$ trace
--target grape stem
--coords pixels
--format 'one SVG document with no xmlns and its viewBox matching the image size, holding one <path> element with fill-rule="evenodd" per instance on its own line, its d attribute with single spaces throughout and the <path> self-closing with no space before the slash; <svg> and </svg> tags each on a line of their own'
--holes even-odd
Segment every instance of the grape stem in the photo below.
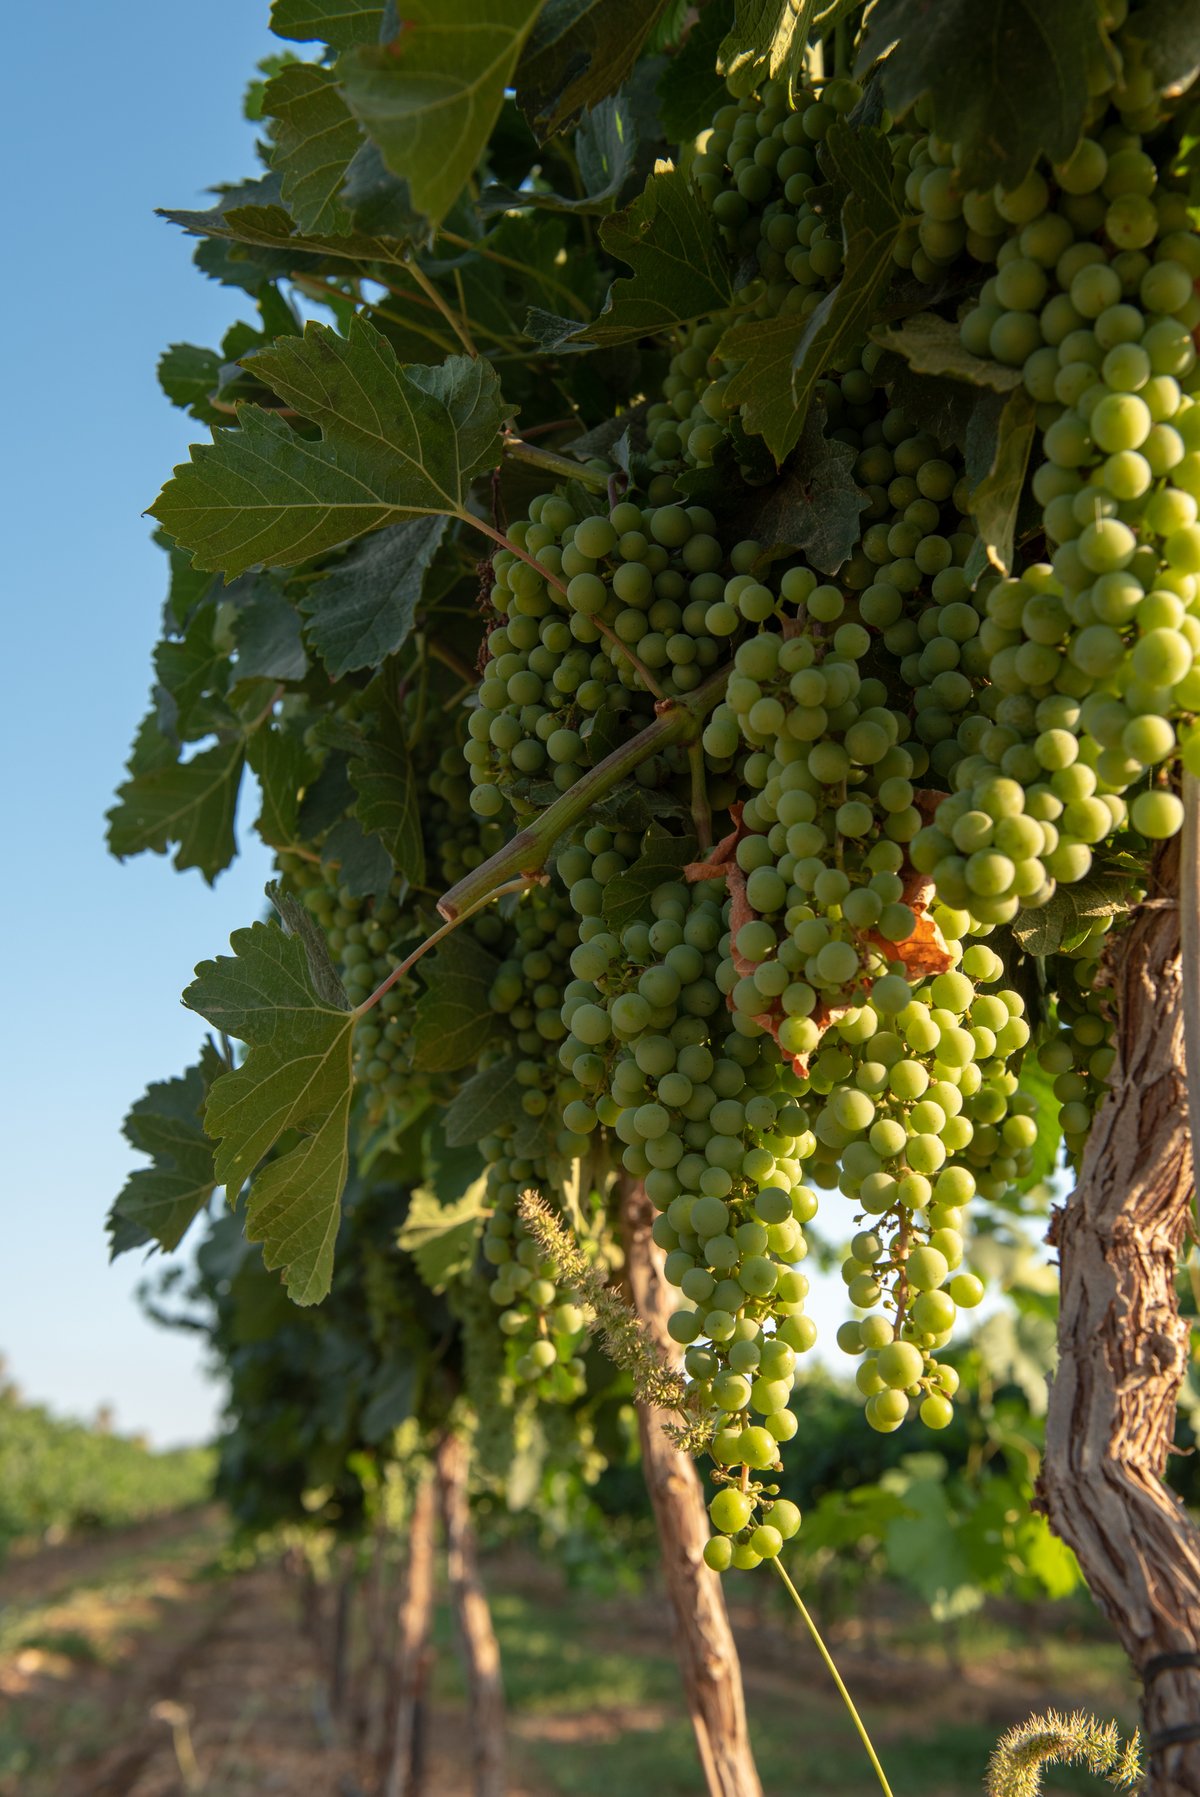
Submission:
<svg viewBox="0 0 1200 1797">
<path fill-rule="evenodd" d="M 873 1768 L 885 1797 L 894 1797 L 869 1736 L 835 1663 L 821 1636 L 813 1619 L 779 1557 L 775 1557 L 771 1562 L 791 1597 L 803 1621 L 843 1700 Z"/>
<path fill-rule="evenodd" d="M 1200 778 L 1184 770 L 1181 791 L 1184 810 L 1181 841 L 1179 902 L 1180 908 L 1182 1002 L 1189 1125 L 1193 1142 L 1200 1141 Z"/>
<path fill-rule="evenodd" d="M 406 269 L 421 292 L 450 327 L 466 354 L 473 359 L 478 359 L 479 354 L 464 316 L 460 316 L 449 304 L 423 270 L 414 256 L 410 253 L 405 260 Z"/>
<path fill-rule="evenodd" d="M 525 548 L 496 528 L 474 514 L 464 510 L 455 514 L 537 571 L 540 577 L 567 599 L 567 585 L 560 577 L 538 561 Z M 593 617 L 592 621 L 604 637 L 614 644 L 639 675 L 647 691 L 660 701 L 666 696 L 650 671 L 632 649 L 619 638 L 609 625 L 598 617 Z"/>
<path fill-rule="evenodd" d="M 452 921 L 477 906 L 481 895 L 490 896 L 495 883 L 521 876 L 528 882 L 536 878 L 554 844 L 600 800 L 654 753 L 673 742 L 695 740 L 702 721 L 723 696 L 731 670 L 728 665 L 714 673 L 693 692 L 665 702 L 651 724 L 607 756 L 493 856 L 450 889 L 438 903 L 439 914 Z"/>
<path fill-rule="evenodd" d="M 532 444 L 517 436 L 505 435 L 503 442 L 504 455 L 509 459 L 554 474 L 564 480 L 574 480 L 594 492 L 607 494 L 609 475 L 588 468 L 570 458 Z"/>
<path fill-rule="evenodd" d="M 537 876 L 522 876 L 491 887 L 421 942 L 351 1014 L 356 1020 L 370 1011 L 383 997 L 423 956 L 476 912 L 507 893 L 524 890 Z"/>
</svg>

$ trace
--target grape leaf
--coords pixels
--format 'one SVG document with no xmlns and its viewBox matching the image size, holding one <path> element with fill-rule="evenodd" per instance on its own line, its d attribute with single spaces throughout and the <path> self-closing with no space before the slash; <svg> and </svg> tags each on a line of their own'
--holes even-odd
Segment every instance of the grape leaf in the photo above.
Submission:
<svg viewBox="0 0 1200 1797">
<path fill-rule="evenodd" d="M 221 415 L 209 404 L 209 397 L 220 385 L 221 358 L 215 351 L 189 344 L 171 344 L 160 358 L 157 367 L 157 375 L 161 388 L 172 404 L 188 411 L 201 422 L 210 423 L 219 421 Z"/>
<path fill-rule="evenodd" d="M 734 24 L 720 45 L 718 67 L 723 75 L 741 75 L 748 85 L 756 86 L 794 64 L 804 47 L 810 26 L 818 8 L 815 0 L 737 0 Z"/>
<path fill-rule="evenodd" d="M 620 89 L 630 74 L 647 39 L 670 0 L 549 0 L 541 9 L 517 67 L 515 85 L 518 104 L 540 142 L 545 142 L 582 111 Z"/>
<path fill-rule="evenodd" d="M 479 1141 L 503 1125 L 517 1126 L 527 1120 L 522 1104 L 523 1087 L 517 1079 L 517 1059 L 506 1057 L 477 1072 L 468 1080 L 443 1114 L 443 1127 L 446 1143 L 453 1148 Z"/>
<path fill-rule="evenodd" d="M 284 339 L 253 357 L 253 369 L 294 409 L 322 428 L 319 440 L 302 438 L 283 420 L 251 404 L 239 408 L 239 429 L 215 432 L 213 444 L 193 446 L 191 462 L 179 467 L 150 511 L 177 541 L 193 551 L 196 566 L 222 569 L 230 577 L 255 564 L 289 565 L 405 517 L 430 513 L 463 515 L 470 478 L 499 461 L 500 428 L 506 413 L 496 372 L 486 361 L 452 356 L 441 367 L 402 366 L 384 337 L 356 318 L 346 339 L 325 325 L 309 323 L 302 338 Z"/>
<path fill-rule="evenodd" d="M 179 871 L 196 866 L 210 885 L 236 854 L 234 821 L 245 752 L 242 742 L 235 739 L 201 751 L 186 762 L 170 761 L 137 772 L 117 790 L 117 804 L 108 812 L 108 847 L 119 860 L 145 851 L 166 854 L 171 844 L 178 845 L 173 864 Z"/>
<path fill-rule="evenodd" d="M 358 44 L 378 42 L 383 18 L 383 7 L 366 5 L 360 0 L 273 0 L 270 17 L 270 28 L 278 37 L 298 41 L 321 41 L 336 49 L 346 49 Z"/>
<path fill-rule="evenodd" d="M 370 731 L 361 738 L 361 746 L 349 764 L 349 776 L 356 795 L 355 814 L 362 828 L 382 841 L 394 871 L 404 874 L 412 885 L 421 885 L 425 880 L 426 862 L 420 811 L 420 791 L 407 746 L 405 716 L 390 692 L 372 692 L 376 707 Z"/>
<path fill-rule="evenodd" d="M 730 407 L 742 407 L 742 423 L 748 433 L 762 436 L 777 463 L 782 463 L 799 439 L 805 421 L 792 395 L 792 373 L 794 359 L 808 322 L 793 313 L 766 319 L 747 318 L 726 329 L 716 349 L 723 361 L 736 364 L 725 389 Z"/>
<path fill-rule="evenodd" d="M 205 211 L 160 209 L 159 213 L 191 235 L 280 254 L 262 258 L 262 272 L 249 281 L 241 271 L 221 271 L 220 278 L 234 280 L 256 293 L 266 275 L 286 275 L 312 257 L 309 267 L 315 269 L 330 258 L 356 263 L 375 261 L 402 263 L 408 254 L 408 244 L 388 235 L 314 233 L 301 230 L 282 202 L 282 179 L 277 171 L 261 179 L 222 190 L 218 205 Z"/>
<path fill-rule="evenodd" d="M 302 640 L 300 618 L 295 608 L 275 583 L 267 577 L 251 575 L 242 577 L 231 584 L 226 595 L 236 608 L 233 629 L 237 650 L 236 676 L 237 680 L 266 679 L 277 681 L 300 681 L 307 671 L 308 663 Z"/>
<path fill-rule="evenodd" d="M 362 142 L 361 132 L 344 101 L 332 72 L 314 63 L 290 63 L 268 83 L 263 96 L 263 113 L 271 119 L 269 164 L 280 177 L 282 200 L 302 233 L 339 236 L 351 232 L 351 214 L 339 196 L 347 167 Z"/>
<path fill-rule="evenodd" d="M 489 994 L 500 964 L 463 930 L 449 936 L 432 957 L 422 963 L 424 990 L 412 1013 L 413 1065 L 423 1071 L 450 1072 L 474 1063 L 495 1034 L 498 1021 L 489 1004 Z"/>
<path fill-rule="evenodd" d="M 1164 90 L 1181 90 L 1189 87 L 1200 67 L 1200 20 L 1194 8 L 1179 5 L 1178 0 L 1145 0 L 1126 22 L 1122 36 L 1135 39 L 1144 46 L 1146 64 L 1154 76 L 1156 85 Z"/>
<path fill-rule="evenodd" d="M 345 817 L 336 823 L 323 842 L 321 853 L 322 862 L 337 869 L 338 880 L 355 898 L 372 897 L 381 899 L 386 896 L 392 884 L 393 868 L 390 856 L 379 836 L 366 832 L 356 817 Z"/>
<path fill-rule="evenodd" d="M 265 895 L 274 907 L 287 934 L 298 941 L 303 951 L 310 981 L 318 1000 L 341 1012 L 348 1008 L 348 1000 L 340 975 L 334 965 L 327 940 L 323 930 L 300 900 L 277 881 L 266 884 Z"/>
<path fill-rule="evenodd" d="M 412 628 L 427 572 L 446 532 L 446 517 L 430 514 L 391 526 L 359 543 L 319 581 L 310 587 L 301 604 L 308 620 L 307 637 L 335 680 L 361 668 L 375 668 L 402 647 Z"/>
<path fill-rule="evenodd" d="M 1022 910 L 1009 927 L 1027 954 L 1042 956 L 1053 954 L 1086 931 L 1089 926 L 1101 918 L 1120 914 L 1129 907 L 1132 881 L 1126 873 L 1096 872 L 1073 884 L 1060 884 L 1046 904 L 1031 910 Z"/>
<path fill-rule="evenodd" d="M 358 231 L 414 242 L 423 233 L 423 221 L 412 207 L 407 185 L 388 170 L 377 145 L 367 139 L 361 146 L 347 168 L 342 194 L 343 201 L 350 210 Z"/>
<path fill-rule="evenodd" d="M 341 55 L 336 71 L 347 104 L 380 151 L 386 167 L 406 182 L 413 207 L 435 225 L 440 224 L 465 187 L 491 134 L 521 49 L 544 0 L 406 0 L 398 34 L 385 44 L 357 46 Z"/>
<path fill-rule="evenodd" d="M 247 758 L 259 781 L 262 797 L 261 809 L 255 826 L 263 842 L 275 848 L 291 848 L 299 838 L 299 809 L 302 792 L 312 776 L 314 765 L 298 731 L 273 723 L 255 731 L 247 743 Z"/>
<path fill-rule="evenodd" d="M 134 1170 L 113 1205 L 110 1217 L 114 1259 L 133 1231 L 169 1252 L 176 1248 L 197 1214 L 206 1206 L 215 1189 L 214 1145 L 205 1133 L 201 1118 L 208 1088 L 221 1071 L 220 1058 L 209 1043 L 198 1062 L 179 1077 L 151 1084 L 130 1109 L 122 1129 L 132 1147 L 151 1157 L 152 1165 Z"/>
<path fill-rule="evenodd" d="M 639 140 L 635 108 L 626 92 L 604 99 L 584 115 L 571 143 L 584 189 L 582 196 L 565 196 L 549 190 L 526 187 L 517 190 L 495 183 L 484 188 L 477 205 L 484 214 L 521 208 L 545 209 L 565 213 L 606 213 L 627 182 L 634 166 Z"/>
<path fill-rule="evenodd" d="M 1067 159 L 1080 139 L 1089 109 L 1088 64 L 1108 58 L 1099 9 L 1092 0 L 994 0 L 982 10 L 976 0 L 943 0 L 934 8 L 925 0 L 876 0 L 860 49 L 857 67 L 863 73 L 882 55 L 877 75 L 884 103 L 900 116 L 924 94 L 931 96 L 932 126 L 940 138 L 953 144 L 964 187 L 1017 186 L 1041 152 L 1055 163 Z"/>
<path fill-rule="evenodd" d="M 1009 391 L 1022 383 L 1022 370 L 974 355 L 963 346 L 957 325 L 932 313 L 922 312 L 911 316 L 898 326 L 881 325 L 871 331 L 872 338 L 884 348 L 900 354 L 915 373 L 930 376 L 944 376 L 1000 391 Z"/>
<path fill-rule="evenodd" d="M 557 341 L 613 348 L 723 310 L 731 299 L 731 274 L 710 213 L 684 171 L 672 169 L 652 174 L 643 192 L 626 208 L 608 217 L 599 228 L 604 248 L 631 267 L 632 277 L 615 281 L 600 316 L 588 325 L 573 324 Z"/>
<path fill-rule="evenodd" d="M 878 135 L 855 129 L 839 118 L 831 127 L 822 146 L 821 165 L 845 196 L 842 212 L 844 263 L 842 279 L 811 313 L 794 356 L 793 393 L 802 422 L 816 384 L 832 361 L 865 341 L 877 301 L 895 270 L 892 249 L 901 228 L 901 215 L 892 193 L 892 163 L 887 141 Z"/>
<path fill-rule="evenodd" d="M 159 685 L 156 689 L 160 720 L 173 741 L 195 740 L 210 734 L 215 727 L 232 722 L 232 714 L 218 703 L 230 684 L 231 666 L 225 645 L 219 639 L 216 602 L 210 601 L 194 609 L 182 638 L 165 638 L 154 650 L 154 666 Z"/>
<path fill-rule="evenodd" d="M 725 80 L 717 68 L 718 49 L 732 26 L 734 15 L 733 0 L 709 0 L 661 77 L 658 86 L 663 131 L 669 141 L 684 143 L 710 125 L 715 112 L 727 99 Z"/>
<path fill-rule="evenodd" d="M 456 1200 L 445 1204 L 428 1187 L 419 1187 L 413 1192 L 407 1216 L 397 1235 L 397 1245 L 412 1255 L 422 1279 L 434 1293 L 443 1291 L 450 1279 L 468 1270 L 472 1265 L 482 1222 L 490 1207 L 487 1203 L 487 1174 L 481 1176 Z"/>
<path fill-rule="evenodd" d="M 349 1165 L 348 1126 L 353 1084 L 354 1013 L 337 1008 L 317 994 L 302 941 L 274 924 L 257 923 L 232 935 L 233 956 L 202 963 L 182 1000 L 217 1029 L 250 1046 L 243 1064 L 214 1081 L 205 1113 L 206 1130 L 219 1141 L 214 1174 L 234 1201 L 247 1180 L 252 1179 L 246 1214 L 246 1239 L 263 1243 L 266 1268 L 284 1268 L 288 1292 L 298 1304 L 316 1303 L 329 1292 L 341 1198 Z M 256 1172 L 266 1156 L 295 1131 L 301 1138 Z"/>
<path fill-rule="evenodd" d="M 811 403 L 797 448 L 782 476 L 759 496 L 753 495 L 741 514 L 747 532 L 761 543 L 766 557 L 801 552 L 812 567 L 832 576 L 854 551 L 861 533 L 861 515 L 869 500 L 854 479 L 855 452 L 844 442 L 825 435 L 826 409 L 819 396 Z"/>
<path fill-rule="evenodd" d="M 621 930 L 644 913 L 649 897 L 659 885 L 681 880 L 684 867 L 697 859 L 698 847 L 694 835 L 675 836 L 654 822 L 647 832 L 637 858 L 626 871 L 613 877 L 604 887 L 603 912 L 605 920 L 613 930 Z"/>
<path fill-rule="evenodd" d="M 1036 405 L 1023 386 L 1005 397 L 990 395 L 974 409 L 967 429 L 965 467 L 971 490 L 971 512 L 979 533 L 978 543 L 971 551 L 969 573 L 980 573 L 988 563 L 1005 573 L 1012 565 L 1018 507 L 1023 493 L 1027 465 L 1036 434 Z"/>
</svg>

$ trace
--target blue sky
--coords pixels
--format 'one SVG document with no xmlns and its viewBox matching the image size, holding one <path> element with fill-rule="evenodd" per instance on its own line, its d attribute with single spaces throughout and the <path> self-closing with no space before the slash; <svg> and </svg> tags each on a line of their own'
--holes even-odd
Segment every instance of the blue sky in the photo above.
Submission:
<svg viewBox="0 0 1200 1797">
<path fill-rule="evenodd" d="M 167 1441 L 200 1437 L 210 1425 L 217 1393 L 202 1377 L 194 1344 L 144 1323 L 130 1296 L 141 1271 L 135 1256 L 107 1267 L 102 1217 L 132 1158 L 118 1130 L 125 1109 L 151 1079 L 181 1070 L 195 1053 L 198 1021 L 176 1001 L 196 961 L 224 947 L 230 930 L 258 915 L 265 872 L 263 857 L 242 860 L 212 889 L 157 856 L 117 865 L 103 851 L 103 817 L 144 702 L 165 566 L 141 515 L 195 430 L 157 391 L 155 359 L 170 340 L 212 343 L 245 306 L 192 269 L 190 243 L 153 208 L 202 204 L 205 186 L 250 172 L 254 131 L 241 117 L 240 94 L 255 61 L 273 47 L 264 0 L 211 0 L 203 10 L 127 0 L 104 21 L 80 8 L 24 8 L 10 20 L 6 42 L 5 165 L 18 174 L 0 291 L 7 396 L 2 475 L 7 678 L 0 720 L 7 820 L 2 939 L 7 949 L 0 1060 L 4 1146 L 0 1262 L 0 1348 L 21 1388 L 73 1415 L 113 1402 L 120 1425 Z"/>
<path fill-rule="evenodd" d="M 8 680 L 0 715 L 9 854 L 0 892 L 6 960 L 0 1043 L 4 1162 L 0 1259 L 0 1350 L 23 1391 L 63 1412 L 89 1418 L 102 1402 L 114 1406 L 118 1425 L 164 1443 L 204 1437 L 219 1403 L 192 1337 L 167 1334 L 143 1320 L 131 1294 L 144 1270 L 136 1255 L 108 1267 L 102 1220 L 134 1157 L 119 1133 L 122 1115 L 148 1082 L 183 1070 L 202 1033 L 177 1000 L 197 961 L 224 949 L 230 931 L 259 915 L 267 861 L 253 849 L 211 888 L 154 856 L 119 865 L 105 855 L 102 822 L 146 697 L 166 565 L 141 514 L 199 429 L 161 397 L 153 367 L 169 341 L 212 344 L 249 303 L 194 271 L 188 239 L 154 215 L 154 207 L 202 205 L 207 185 L 251 173 L 253 129 L 241 119 L 241 91 L 258 58 L 279 47 L 266 28 L 267 0 L 212 0 L 202 11 L 128 0 L 102 29 L 76 9 L 26 8 L 9 26 L 6 63 L 15 76 L 1 116 L 9 169 L 19 172 L 6 241 L 8 278 L 0 284 L 7 404 L 0 482 L 5 518 L 4 590 Z M 831 1336 L 835 1315 L 827 1302 L 817 1317 Z"/>
</svg>

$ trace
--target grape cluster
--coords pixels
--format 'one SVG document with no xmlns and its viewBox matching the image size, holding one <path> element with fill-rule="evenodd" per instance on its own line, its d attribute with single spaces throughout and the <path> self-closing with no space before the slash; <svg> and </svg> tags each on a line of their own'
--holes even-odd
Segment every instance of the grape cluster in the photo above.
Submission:
<svg viewBox="0 0 1200 1797">
<path fill-rule="evenodd" d="M 481 1069 L 509 1058 L 524 1121 L 500 1127 L 480 1143 L 487 1168 L 487 1195 L 492 1207 L 483 1238 L 483 1257 L 495 1270 L 491 1286 L 492 1302 L 501 1307 L 500 1328 L 513 1344 L 512 1368 L 518 1379 L 534 1383 L 543 1397 L 566 1402 L 582 1391 L 583 1367 L 578 1355 L 583 1321 L 576 1307 L 557 1291 L 553 1266 L 527 1232 L 516 1205 L 525 1190 L 557 1187 L 569 1163 L 587 1147 L 583 1136 L 570 1128 L 568 1112 L 583 1090 L 567 1076 L 552 1051 L 566 1033 L 559 1014 L 569 955 L 578 938 L 564 892 L 554 885 L 532 887 L 515 906 L 507 924 L 506 953 L 495 974 L 487 1001 L 502 1030 L 501 1044 L 490 1046 L 480 1058 Z"/>
<path fill-rule="evenodd" d="M 669 476 L 652 481 L 646 505 L 621 500 L 606 514 L 578 518 L 568 502 L 551 494 L 532 503 L 529 523 L 514 525 L 509 536 L 536 560 L 537 566 L 505 549 L 495 556 L 492 603 L 503 620 L 491 633 L 477 707 L 469 714 L 466 756 L 474 782 L 471 806 L 484 819 L 498 818 L 505 810 L 505 792 L 522 780 L 549 781 L 557 791 L 566 791 L 593 762 L 653 718 L 655 697 L 691 693 L 722 659 L 752 613 L 729 600 L 726 554 L 715 533 L 717 521 L 705 507 L 677 505 Z M 652 761 L 638 769 L 637 779 L 652 786 L 662 778 L 662 764 Z M 667 770 L 677 767 L 678 755 L 666 750 Z"/>
<path fill-rule="evenodd" d="M 1125 827 L 1152 841 L 1176 833 L 1183 813 L 1169 780 L 1172 762 L 1200 760 L 1195 718 L 1200 702 L 1200 522 L 1200 415 L 1193 396 L 1200 383 L 1192 332 L 1200 322 L 1200 242 L 1190 228 L 1186 195 L 1163 182 L 1154 158 L 1126 123 L 1113 121 L 1083 140 L 1068 163 L 1046 175 L 1035 168 L 1014 193 L 960 195 L 966 217 L 991 220 L 989 259 L 997 266 L 960 326 L 966 348 L 1020 368 L 1042 431 L 1031 485 L 1052 557 L 991 588 L 982 636 L 991 684 L 1007 703 L 1013 734 L 1003 754 L 959 769 L 959 792 L 936 821 L 944 841 L 921 849 L 939 886 L 962 887 L 957 857 L 979 855 L 986 915 L 1013 915 L 1018 905 L 1044 902 L 1058 882 L 1085 877 L 1097 846 Z M 956 193 L 952 170 L 942 189 L 947 207 Z M 987 841 L 980 811 L 992 818 L 994 839 Z M 1009 823 L 1010 850 L 994 840 Z"/>
<path fill-rule="evenodd" d="M 967 1207 L 1031 1176 L 1038 1137 L 1036 1100 L 1019 1082 L 1032 1031 L 996 931 L 1082 877 L 1113 838 L 1136 851 L 1180 827 L 1175 768 L 1200 769 L 1200 376 L 1192 335 L 1200 326 L 1200 247 L 1160 132 L 1164 104 L 1131 37 L 1114 66 L 1092 69 L 1089 133 L 1062 167 L 1033 169 L 1014 191 L 971 192 L 922 105 L 889 134 L 897 196 L 911 213 L 892 250 L 897 265 L 924 286 L 965 275 L 978 289 L 958 320 L 963 349 L 1007 368 L 1033 405 L 1032 494 L 1041 522 L 1026 524 L 1011 576 L 986 567 L 961 454 L 905 416 L 874 344 L 843 352 L 818 385 L 826 434 L 851 448 L 863 505 L 858 546 L 830 580 L 797 563 L 766 574 L 770 557 L 751 536 L 725 550 L 713 512 L 677 501 L 734 466 L 750 486 L 774 476 L 731 398 L 731 323 L 812 312 L 841 275 L 842 239 L 820 196 L 819 143 L 860 94 L 839 80 L 790 98 L 775 81 L 720 108 L 692 169 L 739 272 L 734 311 L 691 326 L 649 411 L 649 495 L 583 520 L 560 498 L 539 501 L 517 541 L 549 574 L 496 558 L 498 627 L 468 751 L 479 815 L 497 817 L 523 775 L 570 787 L 593 755 L 650 716 L 655 684 L 670 698 L 733 656 L 726 691 L 704 725 L 702 747 L 717 811 L 736 799 L 726 840 L 695 880 L 665 880 L 639 898 L 636 837 L 594 825 L 557 855 L 576 931 L 561 1000 L 555 1092 L 566 1136 L 610 1149 L 656 1204 L 655 1236 L 680 1299 L 670 1330 L 684 1351 L 689 1413 L 707 1425 L 715 1468 L 709 1565 L 748 1567 L 776 1554 L 801 1523 L 769 1479 L 797 1425 L 791 1402 L 797 1359 L 814 1341 L 802 1263 L 821 1191 L 841 1191 L 855 1227 L 842 1270 L 853 1317 L 838 1331 L 874 1429 L 948 1425 L 958 1378 L 943 1356 L 959 1310 L 978 1306 L 984 1287 L 966 1264 Z M 1033 1046 L 1058 1098 L 1068 1154 L 1077 1160 L 1113 1062 L 1102 961 L 1104 921 L 1050 958 L 1057 1006 Z M 495 1234 L 526 1288 L 551 1271 L 500 1205 Z M 509 1144 L 504 1203 L 536 1171 Z M 679 754 L 649 776 L 670 785 L 684 772 Z"/>
<path fill-rule="evenodd" d="M 768 81 L 758 95 L 749 95 L 719 109 L 692 167 L 698 191 L 712 212 L 734 264 L 745 276 L 735 299 L 741 304 L 753 302 L 756 315 L 808 314 L 840 276 L 843 263 L 842 237 L 834 221 L 811 205 L 807 196 L 822 183 L 815 152 L 834 122 L 854 108 L 862 90 L 850 79 L 827 83 L 819 94 L 800 88 L 789 98 L 785 81 Z"/>
<path fill-rule="evenodd" d="M 1038 1048 L 1038 1062 L 1051 1077 L 1068 1158 L 1078 1167 L 1095 1113 L 1103 1099 L 1114 1060 L 1112 994 L 1101 973 L 1101 959 L 1112 919 L 1097 919 L 1075 945 L 1050 959 L 1046 975 L 1056 993 L 1054 1027 Z"/>
<path fill-rule="evenodd" d="M 816 1211 L 815 1195 L 800 1182 L 803 1162 L 814 1146 L 806 1115 L 793 1098 L 798 1083 L 772 1038 L 761 1032 L 753 1039 L 738 1030 L 714 977 L 728 946 L 727 903 L 720 881 L 664 882 L 651 891 L 640 915 L 612 928 L 603 915 L 604 887 L 620 871 L 619 858 L 595 829 L 558 861 L 581 917 L 580 943 L 571 961 L 576 977 L 564 996 L 563 1017 L 571 1028 L 560 1054 L 588 1096 L 567 1115 L 581 1126 L 612 1131 L 625 1169 L 641 1179 L 658 1212 L 652 1235 L 666 1254 L 665 1275 L 686 1300 L 670 1321 L 670 1334 L 684 1347 L 690 1407 L 713 1421 L 712 1451 L 719 1464 L 768 1467 L 778 1460 L 778 1443 L 794 1436 L 797 1421 L 788 1406 L 797 1355 L 813 1345 L 816 1331 L 804 1311 L 809 1281 L 795 1266 L 807 1252 L 802 1226 Z"/>
</svg>

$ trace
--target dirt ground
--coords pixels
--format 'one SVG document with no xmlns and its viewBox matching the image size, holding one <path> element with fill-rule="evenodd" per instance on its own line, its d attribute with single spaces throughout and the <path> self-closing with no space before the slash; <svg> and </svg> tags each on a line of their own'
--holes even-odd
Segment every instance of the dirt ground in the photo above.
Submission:
<svg viewBox="0 0 1200 1797">
<path fill-rule="evenodd" d="M 371 1768 L 346 1746 L 329 1710 L 328 1693 L 313 1646 L 300 1629 L 295 1583 L 276 1566 L 210 1575 L 209 1564 L 224 1540 L 225 1528 L 216 1513 L 178 1518 L 14 1561 L 0 1576 L 0 1794 L 9 1797 L 249 1797 L 362 1797 Z M 428 1797 L 463 1797 L 471 1783 L 462 1718 L 440 1717 L 427 1733 Z M 510 1797 L 543 1797 L 542 1790 L 517 1780 Z"/>
<path fill-rule="evenodd" d="M 241 1565 L 229 1558 L 225 1520 L 214 1511 L 182 1516 L 12 1562 L 0 1575 L 0 1797 L 365 1797 L 376 1788 L 369 1756 L 349 1746 L 350 1722 L 334 1723 L 323 1669 L 300 1621 L 298 1583 L 277 1566 Z M 668 1613 L 657 1596 L 599 1598 L 570 1592 L 552 1566 L 512 1553 L 487 1568 L 509 1695 L 509 1797 L 688 1797 L 703 1790 L 678 1689 Z M 948 1664 L 944 1632 L 932 1631 L 929 1643 L 843 1638 L 837 1654 L 854 1693 L 869 1711 L 897 1793 L 936 1797 L 978 1790 L 988 1749 L 1006 1724 L 1050 1703 L 1121 1713 L 1122 1662 L 1109 1645 L 1032 1629 L 1027 1616 L 1020 1628 L 978 1639 L 967 1663 Z M 863 1792 L 865 1767 L 811 1645 L 753 1604 L 734 1600 L 763 1785 L 776 1797 L 795 1789 L 799 1752 L 812 1794 Z M 472 1786 L 465 1710 L 449 1620 L 440 1615 L 426 1723 L 428 1797 L 468 1797 Z M 1086 1789 L 1069 1777 L 1047 1781 L 1047 1792 Z"/>
</svg>

